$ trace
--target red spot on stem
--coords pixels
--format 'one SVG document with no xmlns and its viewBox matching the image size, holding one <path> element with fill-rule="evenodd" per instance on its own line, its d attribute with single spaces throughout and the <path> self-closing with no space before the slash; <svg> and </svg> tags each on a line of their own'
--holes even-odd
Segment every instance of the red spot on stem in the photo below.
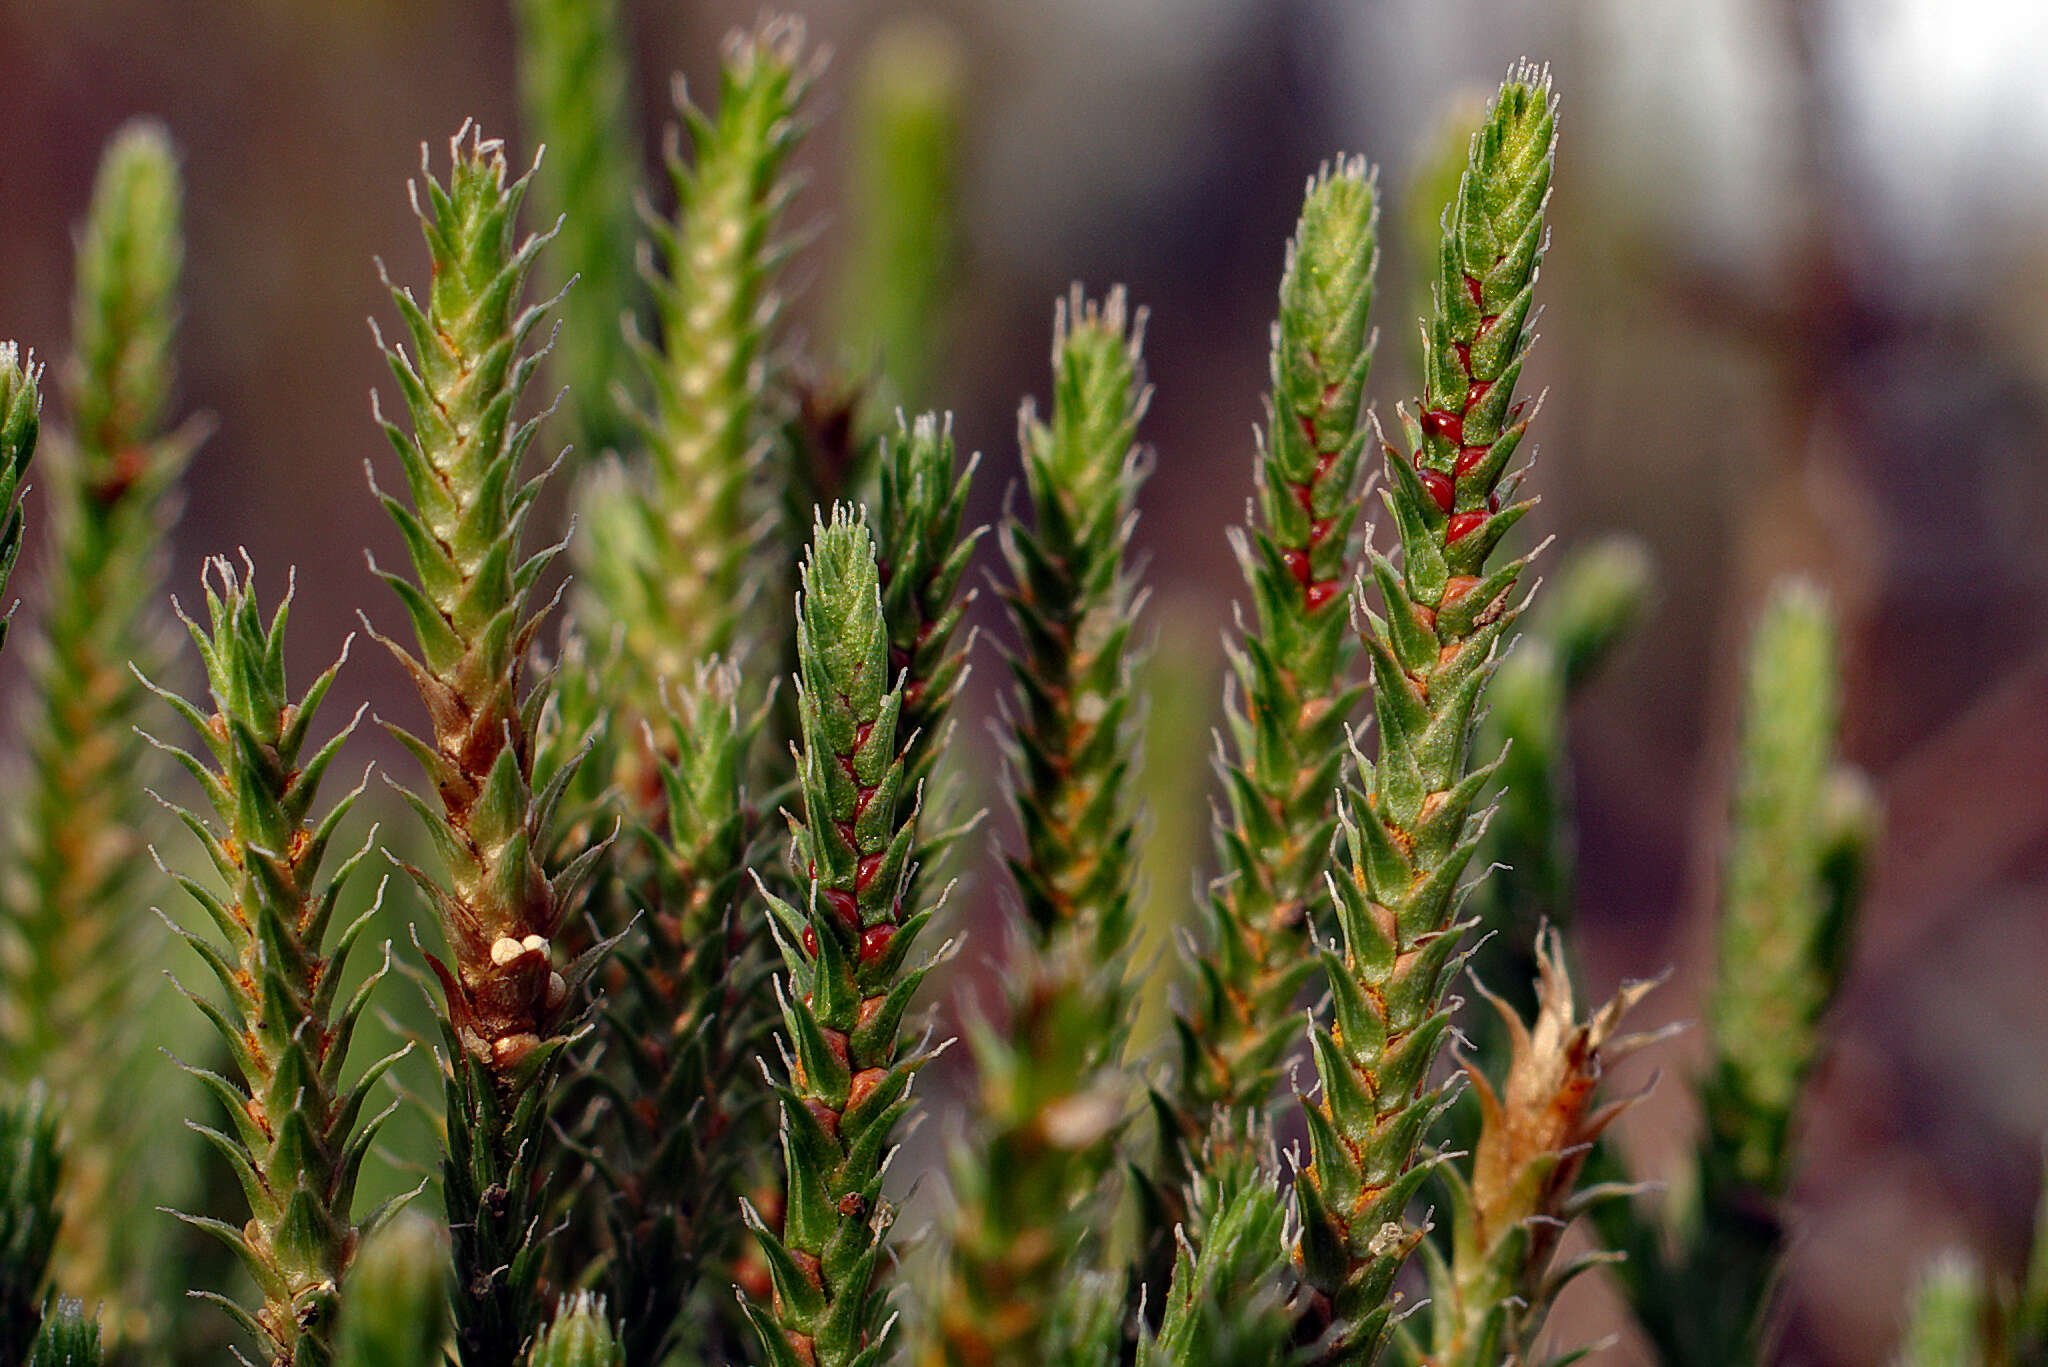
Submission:
<svg viewBox="0 0 2048 1367">
<path fill-rule="evenodd" d="M 1491 450 L 1490 446 L 1466 446 L 1461 450 L 1454 467 L 1455 475 L 1462 476 L 1468 473 L 1486 458 Z"/>
<path fill-rule="evenodd" d="M 1314 612 L 1341 595 L 1341 582 L 1336 580 L 1323 580 L 1308 585 L 1305 592 L 1305 603 L 1308 610 Z"/>
<path fill-rule="evenodd" d="M 1447 514 L 1451 512 L 1454 500 L 1454 487 L 1452 479 L 1439 471 L 1427 468 L 1420 473 L 1421 482 L 1441 511 Z"/>
</svg>

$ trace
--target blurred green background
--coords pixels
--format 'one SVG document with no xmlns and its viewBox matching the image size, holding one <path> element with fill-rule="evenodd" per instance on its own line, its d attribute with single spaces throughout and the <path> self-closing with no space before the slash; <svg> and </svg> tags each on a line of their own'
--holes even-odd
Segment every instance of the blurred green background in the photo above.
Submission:
<svg viewBox="0 0 2048 1367">
<path fill-rule="evenodd" d="M 1691 1017 L 1708 944 L 1741 626 L 1770 577 L 1803 568 L 1833 589 L 1844 615 L 1847 755 L 1870 772 L 1889 810 L 1861 940 L 1805 1127 L 1804 1226 L 1790 1269 L 1790 1360 L 1864 1365 L 1890 1356 L 1903 1287 L 1928 1253 L 1956 1243 L 2005 1268 L 2021 1260 L 2048 1119 L 2048 255 L 2048 13 L 2037 1 L 1839 0 L 966 0 L 923 6 L 817 0 L 802 12 L 837 58 L 822 79 L 794 219 L 821 228 L 792 271 L 798 333 L 825 344 L 847 232 L 852 76 L 877 31 L 910 14 L 950 31 L 966 74 L 956 266 L 936 324 L 930 399 L 955 411 L 961 447 L 986 453 L 977 511 L 992 518 L 1016 470 L 1014 411 L 1021 394 L 1045 391 L 1052 302 L 1076 279 L 1098 292 L 1120 281 L 1151 311 L 1147 352 L 1157 396 L 1143 434 L 1159 453 L 1137 537 L 1152 557 L 1152 625 L 1173 668 L 1153 671 L 1176 750 L 1153 761 L 1196 776 L 1236 577 L 1222 533 L 1243 511 L 1281 251 L 1306 177 L 1331 154 L 1362 150 L 1379 162 L 1388 203 L 1374 390 L 1384 417 L 1413 384 L 1418 273 L 1400 226 L 1441 206 L 1409 191 L 1448 112 L 1524 54 L 1552 63 L 1565 104 L 1542 332 L 1528 376 L 1551 394 L 1538 424 L 1540 509 L 1524 524 L 1567 545 L 1623 528 L 1652 547 L 1662 586 L 1655 612 L 1573 715 L 1583 903 L 1576 923 L 1596 991 L 1677 963 L 1641 1019 Z M 362 551 L 396 559 L 395 538 L 363 485 L 362 462 L 386 457 L 366 397 L 383 376 L 364 318 L 387 313 L 372 257 L 411 279 L 424 262 L 403 189 L 420 156 L 472 115 L 521 150 L 509 17 L 502 0 L 8 0 L 0 5 L 0 332 L 55 358 L 66 351 L 70 243 L 103 138 L 129 114 L 161 114 L 181 146 L 191 198 L 181 401 L 219 424 L 191 470 L 171 581 L 190 599 L 203 555 L 246 547 L 270 576 L 298 566 L 300 672 L 337 649 L 359 605 L 390 618 Z M 756 4 L 631 2 L 647 146 L 659 148 L 672 70 L 708 92 L 720 36 Z M 1682 1087 L 1666 1087 L 1628 1119 L 1627 1141 L 1652 1167 L 1692 1123 Z M 395 666 L 362 652 L 341 687 L 400 717 L 413 706 Z M 984 642 L 961 744 L 981 747 L 1002 672 Z M 1597 1290 L 1574 1293 L 1564 1334 L 1596 1333 L 1608 1314 Z M 1698 1043 L 1684 1039 L 1635 1064 L 1683 1074 Z M 1174 895 L 1201 874 L 1200 841 L 1185 867 L 1154 875 Z M 19 688 L 20 652 L 0 661 L 0 698 Z"/>
</svg>

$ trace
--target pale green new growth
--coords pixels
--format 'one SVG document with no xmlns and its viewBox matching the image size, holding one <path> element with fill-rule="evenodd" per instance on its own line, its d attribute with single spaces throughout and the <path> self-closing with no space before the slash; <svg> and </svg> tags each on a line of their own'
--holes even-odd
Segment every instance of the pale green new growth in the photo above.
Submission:
<svg viewBox="0 0 2048 1367">
<path fill-rule="evenodd" d="M 344 1287 L 335 1361 L 338 1367 L 434 1367 L 444 1361 L 449 1332 L 448 1241 L 429 1219 L 415 1212 L 405 1212 L 363 1242 Z"/>
<path fill-rule="evenodd" d="M 553 1321 L 534 1345 L 528 1357 L 528 1367 L 622 1367 L 624 1360 L 618 1340 L 607 1317 L 604 1299 L 587 1293 L 579 1293 L 563 1300 Z"/>
<path fill-rule="evenodd" d="M 1983 1271 L 1969 1255 L 1953 1250 L 1936 1257 L 1922 1272 L 1909 1297 L 1907 1317 L 1894 1367 L 1982 1367 L 1993 1358 L 1987 1352 L 1992 1309 Z"/>
<path fill-rule="evenodd" d="M 98 1315 L 87 1315 L 81 1301 L 70 1298 L 59 1298 L 45 1316 L 40 1329 L 27 1356 L 27 1367 L 101 1367 L 104 1353 Z"/>
<path fill-rule="evenodd" d="M 660 682 L 685 679 L 699 662 L 734 649 L 749 598 L 748 561 L 767 521 L 768 502 L 759 486 L 770 449 L 769 343 L 779 305 L 771 280 L 785 250 L 775 232 L 789 188 L 782 168 L 800 133 L 795 111 L 813 72 L 800 23 L 779 19 L 728 42 L 716 111 L 708 116 L 678 91 L 678 104 L 695 153 L 691 163 L 672 145 L 668 169 L 677 204 L 674 221 L 655 223 L 660 269 L 649 268 L 659 326 L 659 345 L 633 339 L 652 390 L 651 405 L 638 415 L 645 460 L 586 488 L 585 502 L 599 554 L 580 558 L 592 592 L 583 610 L 588 635 L 603 641 L 615 625 L 623 634 L 622 688 L 639 716 L 658 717 Z"/>
<path fill-rule="evenodd" d="M 621 318 L 637 315 L 640 293 L 632 267 L 641 144 L 632 102 L 630 49 L 620 0 L 515 0 L 522 102 L 532 141 L 546 146 L 549 173 L 536 184 L 536 201 L 548 220 L 560 218 L 560 235 L 544 266 L 550 289 L 566 289 L 551 371 L 567 389 L 576 420 L 575 446 L 586 461 L 622 441 L 626 432 L 619 406 L 626 349 Z"/>
</svg>

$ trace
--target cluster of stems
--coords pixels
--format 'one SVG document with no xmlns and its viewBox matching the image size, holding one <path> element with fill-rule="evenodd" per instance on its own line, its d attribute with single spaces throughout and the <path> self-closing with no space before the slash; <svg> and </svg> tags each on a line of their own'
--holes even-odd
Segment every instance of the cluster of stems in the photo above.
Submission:
<svg viewBox="0 0 2048 1367">
<path fill-rule="evenodd" d="M 433 915 L 444 1220 L 355 1214 L 357 1184 L 381 1122 L 368 1099 L 403 1051 L 349 1075 L 348 1052 L 383 974 L 347 968 L 377 909 L 336 920 L 358 854 L 322 874 L 355 792 L 320 811 L 318 789 L 356 723 L 314 740 L 339 661 L 294 697 L 285 680 L 286 601 L 266 617 L 247 574 L 210 560 L 196 642 L 207 699 L 159 689 L 150 610 L 173 484 L 194 443 L 166 428 L 178 245 L 178 172 L 160 129 L 132 127 L 110 149 L 83 237 L 67 430 L 43 458 L 52 491 L 25 793 L 0 926 L 0 1367 L 99 1367 L 99 1321 L 54 1292 L 121 1293 L 123 1023 L 133 1019 L 145 689 L 190 724 L 198 745 L 172 747 L 211 813 L 177 811 L 205 858 L 177 877 L 202 919 L 178 932 L 218 982 L 194 1000 L 219 1037 L 192 1067 L 227 1119 L 196 1126 L 240 1185 L 245 1217 L 187 1216 L 238 1254 L 256 1293 L 244 1306 L 210 1290 L 276 1367 L 664 1367 L 719 1359 L 788 1367 L 1371 1366 L 1389 1346 L 1439 1367 L 1531 1362 L 1557 1289 L 1604 1253 L 1558 1266 L 1564 1229 L 1592 1212 L 1650 1337 L 1673 1367 L 1761 1361 L 1799 1098 L 1839 974 L 1869 810 L 1835 765 L 1835 645 L 1825 603 L 1803 588 L 1773 598 L 1751 653 L 1699 1152 L 1668 1228 L 1627 1202 L 1601 1138 L 1628 1101 L 1600 1095 L 1639 983 L 1581 1019 L 1558 933 L 1573 901 L 1562 740 L 1564 701 L 1643 599 L 1640 557 L 1607 547 L 1575 567 L 1535 645 L 1504 670 L 1533 556 L 1501 553 L 1524 514 L 1525 365 L 1557 134 L 1549 73 L 1517 66 L 1484 113 L 1440 222 L 1417 402 L 1390 444 L 1366 413 L 1380 194 L 1363 160 L 1340 159 L 1311 179 L 1285 259 L 1252 508 L 1231 542 L 1251 600 L 1230 645 L 1211 882 L 1152 1101 L 1165 1157 L 1140 1158 L 1139 889 L 1136 504 L 1153 464 L 1136 439 L 1149 402 L 1139 312 L 1076 288 L 1056 315 L 1051 405 L 1020 415 L 1025 511 L 1000 523 L 1001 595 L 1015 639 L 1002 745 L 1017 814 L 1004 1011 L 966 1027 L 976 1073 L 918 1340 L 895 1331 L 892 1157 L 932 1048 L 905 1020 L 931 968 L 936 875 L 960 834 L 937 800 L 972 647 L 973 474 L 935 413 L 866 427 L 861 396 L 808 402 L 776 351 L 780 225 L 813 60 L 797 23 L 770 19 L 728 43 L 713 113 L 678 98 L 693 157 L 668 156 L 675 209 L 643 256 L 656 335 L 641 339 L 627 270 L 636 155 L 621 4 L 517 0 L 528 115 L 557 142 L 556 231 L 527 236 L 504 149 L 466 126 L 413 193 L 432 272 L 423 294 L 390 285 L 404 335 L 383 349 L 405 412 L 385 421 L 402 479 L 378 493 L 406 550 L 389 583 L 411 631 L 386 645 L 419 692 L 427 725 L 392 729 L 426 776 L 410 800 L 440 860 L 408 871 Z M 552 670 L 534 652 L 559 547 L 526 544 L 545 491 L 525 391 L 548 357 L 526 286 L 558 232 L 557 278 L 581 277 L 559 358 L 584 444 L 625 448 L 581 482 L 583 587 Z M 948 149 L 960 74 L 929 30 L 906 42 L 943 70 L 875 90 L 877 213 L 949 200 Z M 888 299 L 864 335 L 904 354 L 896 393 L 927 387 L 945 223 L 883 222 L 864 272 Z M 0 596 L 22 546 L 24 484 L 41 430 L 40 368 L 0 345 Z M 1443 1066 L 1470 929 L 1492 917 L 1509 983 L 1461 1076 Z M 1930 1282 L 1910 1357 L 1962 1356 L 1982 1281 Z M 804 504 L 873 458 L 875 512 Z M 1420 1248 L 1433 1309 L 1401 1329 L 1400 1273 Z M 2019 1344 L 2048 1323 L 2048 1251 L 2014 1331 Z M 1290 1049 L 1303 1049 L 1315 1085 L 1276 1115 Z M 1523 867 L 1468 907 L 1477 868 L 1498 855 Z M 1450 1198 L 1440 1234 L 1413 1217 L 1433 1174 Z M 1372 455 L 1395 546 L 1369 544 Z M 1490 788 L 1506 777 L 1505 819 L 1487 844 Z M 754 682 L 789 663 L 797 679 L 782 699 Z M 642 363 L 644 398 L 615 377 L 629 351 Z M 1274 1139 L 1300 1132 L 1290 1186 Z M 114 1343 L 143 1323 L 115 1299 Z M 794 618 L 765 618 L 793 576 Z"/>
</svg>

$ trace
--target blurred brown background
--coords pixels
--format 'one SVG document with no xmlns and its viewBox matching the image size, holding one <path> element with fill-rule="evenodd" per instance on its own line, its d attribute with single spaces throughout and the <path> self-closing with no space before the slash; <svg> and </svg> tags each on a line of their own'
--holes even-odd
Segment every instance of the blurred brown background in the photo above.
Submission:
<svg viewBox="0 0 2048 1367">
<path fill-rule="evenodd" d="M 929 13 L 957 30 L 969 67 L 962 258 L 937 397 L 957 412 L 961 445 L 987 453 L 980 512 L 992 516 L 1014 471 L 1014 407 L 1044 389 L 1051 304 L 1070 282 L 1123 283 L 1151 310 L 1148 359 L 1157 391 L 1145 436 L 1158 449 L 1139 538 L 1153 555 L 1154 624 L 1210 666 L 1237 585 L 1222 529 L 1241 514 L 1273 295 L 1301 184 L 1322 158 L 1364 150 L 1380 163 L 1389 202 L 1375 384 L 1383 412 L 1409 389 L 1415 364 L 1416 267 L 1393 228 L 1439 113 L 1522 55 L 1550 61 L 1565 101 L 1542 340 L 1529 367 L 1543 410 L 1536 524 L 1567 543 L 1613 528 L 1650 544 L 1663 581 L 1657 612 L 1573 715 L 1582 829 L 1581 940 L 1597 989 L 1675 963 L 1676 984 L 1652 998 L 1649 1013 L 1692 1013 L 1708 940 L 1736 648 L 1764 583 L 1799 567 L 1834 589 L 1845 618 L 1848 755 L 1874 778 L 1890 810 L 1855 964 L 1808 1122 L 1788 1354 L 1818 1364 L 1880 1363 L 1913 1268 L 1933 1249 L 1959 1243 L 2010 1269 L 2019 1263 L 2035 1193 L 2048 1099 L 2048 14 L 2036 0 L 965 0 L 913 9 L 854 0 L 811 0 L 811 27 L 839 53 L 816 103 L 798 217 L 828 229 L 795 271 L 813 284 L 796 306 L 815 336 L 832 269 L 849 61 L 885 19 Z M 362 480 L 363 461 L 386 456 L 366 396 L 382 377 L 364 318 L 385 312 L 372 257 L 383 253 L 399 279 L 423 265 L 403 189 L 421 143 L 473 116 L 525 148 L 514 102 L 510 28 L 500 0 L 8 0 L 0 5 L 0 333 L 60 357 L 67 345 L 68 252 L 103 137 L 138 112 L 161 115 L 180 144 L 190 182 L 183 404 L 212 412 L 219 428 L 193 465 L 173 583 L 191 595 L 201 555 L 245 547 L 272 574 L 299 567 L 301 667 L 337 647 L 359 605 L 388 616 L 361 548 L 397 554 Z M 648 140 L 667 121 L 666 76 L 673 69 L 707 90 L 719 36 L 753 4 L 633 1 Z M 1653 1162 L 1691 1123 L 1673 1086 L 1633 1117 L 1632 1141 Z M 395 669 L 364 654 L 352 686 L 399 716 L 411 705 Z M 1681 1075 L 1697 1043 L 1679 1042 L 1659 1061 Z M 0 665 L 0 690 L 18 684 L 19 651 Z M 1583 1295 L 1574 1328 L 1604 1314 Z"/>
</svg>

